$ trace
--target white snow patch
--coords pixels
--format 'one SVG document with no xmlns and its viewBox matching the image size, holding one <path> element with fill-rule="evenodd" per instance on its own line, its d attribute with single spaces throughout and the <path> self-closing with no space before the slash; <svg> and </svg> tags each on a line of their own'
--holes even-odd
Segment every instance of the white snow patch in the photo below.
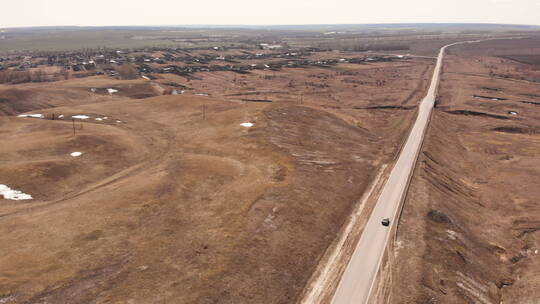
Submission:
<svg viewBox="0 0 540 304">
<path fill-rule="evenodd" d="M 147 80 L 152 80 L 148 77 L 143 75 L 142 78 L 146 79 Z"/>
<path fill-rule="evenodd" d="M 63 113 L 62 115 L 59 115 L 58 118 L 63 118 L 64 117 Z"/>
<path fill-rule="evenodd" d="M 28 194 L 22 193 L 22 192 L 18 190 L 14 190 L 3 184 L 0 184 L 0 194 L 5 198 L 3 199 L 14 200 L 28 200 L 32 199 L 32 196 Z"/>
<path fill-rule="evenodd" d="M 458 237 L 456 232 L 451 230 L 446 230 L 448 237 L 449 238 L 453 240 L 456 240 Z"/>
<path fill-rule="evenodd" d="M 72 116 L 72 118 L 79 119 L 86 119 L 90 118 L 89 116 L 85 115 L 76 115 Z"/>
<path fill-rule="evenodd" d="M 513 111 L 509 111 L 508 113 L 512 115 L 518 115 L 518 113 Z"/>
<path fill-rule="evenodd" d="M 42 118 L 46 117 L 42 114 L 20 114 L 22 115 L 18 115 L 18 117 L 25 117 L 38 118 Z"/>
<path fill-rule="evenodd" d="M 91 88 L 91 92 L 95 93 L 96 92 L 96 88 Z"/>
<path fill-rule="evenodd" d="M 102 118 L 95 118 L 96 121 L 101 121 L 104 119 Z"/>
<path fill-rule="evenodd" d="M 239 124 L 244 127 L 249 128 L 253 126 L 255 124 L 248 122 L 243 123 Z"/>
<path fill-rule="evenodd" d="M 80 152 L 72 152 L 70 155 L 73 157 L 78 157 L 82 155 L 84 153 Z"/>
<path fill-rule="evenodd" d="M 106 90 L 108 91 L 107 92 L 110 94 L 113 94 L 117 92 L 118 92 L 118 90 L 110 88 Z"/>
</svg>

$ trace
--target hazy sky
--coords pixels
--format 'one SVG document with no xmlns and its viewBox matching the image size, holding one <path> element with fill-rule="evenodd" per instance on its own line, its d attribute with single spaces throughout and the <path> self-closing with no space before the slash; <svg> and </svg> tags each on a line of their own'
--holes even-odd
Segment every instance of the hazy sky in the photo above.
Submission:
<svg viewBox="0 0 540 304">
<path fill-rule="evenodd" d="M 74 0 L 13 0 L 3 1 L 0 28 L 5 27 L 61 25 L 169 25 L 196 24 L 301 24 L 364 23 L 420 23 L 425 22 L 448 23 L 453 22 L 529 24 L 540 25 L 540 0 L 360 0 L 187 0 L 92 0 L 88 1 Z"/>
</svg>

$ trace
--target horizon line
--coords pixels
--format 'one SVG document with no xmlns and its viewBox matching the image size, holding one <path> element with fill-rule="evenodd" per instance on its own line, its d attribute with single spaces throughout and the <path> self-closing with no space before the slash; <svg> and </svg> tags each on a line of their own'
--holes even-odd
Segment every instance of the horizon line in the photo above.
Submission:
<svg viewBox="0 0 540 304">
<path fill-rule="evenodd" d="M 0 27 L 0 29 L 20 29 L 43 28 L 60 28 L 64 27 L 83 28 L 98 28 L 131 27 L 198 27 L 202 28 L 207 27 L 233 28 L 252 27 L 274 27 L 317 26 L 366 26 L 389 25 L 477 25 L 500 26 L 536 27 L 540 28 L 540 24 L 501 23 L 469 22 L 391 22 L 383 23 L 313 23 L 291 24 L 161 24 L 139 25 L 135 24 L 125 25 L 50 25 L 26 26 Z"/>
</svg>

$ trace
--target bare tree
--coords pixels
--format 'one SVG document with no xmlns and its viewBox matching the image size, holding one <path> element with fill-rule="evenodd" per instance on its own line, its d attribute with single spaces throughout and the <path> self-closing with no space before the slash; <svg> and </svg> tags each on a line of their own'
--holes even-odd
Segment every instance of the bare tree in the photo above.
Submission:
<svg viewBox="0 0 540 304">
<path fill-rule="evenodd" d="M 129 64 L 125 64 L 115 68 L 116 71 L 120 74 L 121 78 L 126 80 L 133 79 L 137 79 L 138 77 L 138 72 L 133 65 Z"/>
</svg>

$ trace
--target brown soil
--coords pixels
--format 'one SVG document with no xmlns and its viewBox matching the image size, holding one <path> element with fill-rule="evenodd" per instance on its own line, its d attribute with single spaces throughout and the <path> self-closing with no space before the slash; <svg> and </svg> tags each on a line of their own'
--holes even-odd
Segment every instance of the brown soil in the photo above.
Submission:
<svg viewBox="0 0 540 304">
<path fill-rule="evenodd" d="M 0 85 L 0 115 L 12 115 L 54 107 L 65 106 L 70 106 L 115 100 L 122 97 L 135 98 L 146 98 L 161 95 L 159 91 L 151 86 L 147 81 L 143 80 L 120 81 L 108 78 L 104 76 L 100 76 L 47 83 L 30 83 L 15 85 Z M 113 88 L 119 91 L 111 96 L 106 92 L 106 88 Z M 92 93 L 91 89 L 98 89 Z"/>
<path fill-rule="evenodd" d="M 51 120 L 0 116 L 0 133 L 7 144 L 0 152 L 0 182 L 34 196 L 32 201 L 0 201 L 0 303 L 292 303 L 298 298 L 319 261 L 379 168 L 391 161 L 414 115 L 414 106 L 426 87 L 433 60 L 417 59 L 406 62 L 348 65 L 324 69 L 289 69 L 278 72 L 260 71 L 241 76 L 231 73 L 199 73 L 197 81 L 167 74 L 152 85 L 152 90 L 170 80 L 195 89 L 182 95 L 136 99 L 145 80 L 112 81 L 103 77 L 76 79 L 50 84 L 30 84 L 0 87 L 3 91 L 16 90 L 30 96 L 22 99 L 9 97 L 6 113 L 13 114 L 38 108 L 46 116 L 84 114 L 93 116 L 90 120 L 76 121 L 75 136 L 70 119 Z M 272 103 L 242 102 L 239 93 L 256 92 Z M 90 88 L 118 88 L 125 93 L 109 96 L 91 93 Z M 35 105 L 35 96 L 50 96 L 46 103 Z M 256 125 L 249 130 L 239 125 L 248 120 Z M 73 159 L 68 153 L 82 151 L 82 156 Z M 107 116 L 107 121 L 97 121 L 92 118 Z M 198 97 L 194 93 L 208 93 L 210 97 Z M 381 109 L 377 106 L 397 106 Z"/>
<path fill-rule="evenodd" d="M 392 303 L 535 303 L 540 297 L 540 281 L 538 275 L 540 267 L 540 230 L 538 198 L 540 194 L 538 183 L 540 179 L 540 108 L 533 103 L 523 103 L 524 93 L 530 101 L 539 101 L 540 89 L 539 84 L 525 79 L 537 73 L 532 69 L 514 61 L 501 61 L 500 56 L 506 54 L 520 54 L 540 49 L 540 40 L 499 40 L 452 48 L 445 62 L 439 99 L 401 218 L 395 252 L 396 262 L 393 272 Z M 497 69 L 510 71 L 507 78 L 498 77 L 492 73 L 494 65 Z M 479 98 L 474 96 L 488 96 L 497 98 Z"/>
</svg>

